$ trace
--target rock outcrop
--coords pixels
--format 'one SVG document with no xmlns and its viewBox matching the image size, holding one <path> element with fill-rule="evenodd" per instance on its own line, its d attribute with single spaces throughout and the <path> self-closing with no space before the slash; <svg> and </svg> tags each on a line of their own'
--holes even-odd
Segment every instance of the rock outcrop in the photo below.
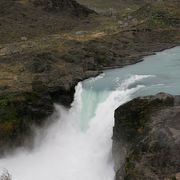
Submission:
<svg viewBox="0 0 180 180">
<path fill-rule="evenodd" d="M 180 171 L 180 96 L 173 96 L 165 93 L 161 93 L 154 96 L 140 97 L 133 100 L 119 107 L 115 112 L 115 124 L 113 134 L 113 153 L 115 161 L 116 180 L 126 179 L 131 180 L 140 180 L 138 179 L 146 180 L 175 179 Z"/>
</svg>

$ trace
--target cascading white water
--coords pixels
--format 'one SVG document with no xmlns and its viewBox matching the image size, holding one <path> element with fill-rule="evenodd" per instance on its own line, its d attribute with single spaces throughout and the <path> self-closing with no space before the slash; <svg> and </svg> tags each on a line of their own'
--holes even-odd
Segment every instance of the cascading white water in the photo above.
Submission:
<svg viewBox="0 0 180 180">
<path fill-rule="evenodd" d="M 35 144 L 35 149 L 32 151 L 18 150 L 14 155 L 5 157 L 0 160 L 0 174 L 2 169 L 6 168 L 12 176 L 12 180 L 113 180 L 114 176 L 113 163 L 111 155 L 111 143 L 112 130 L 114 119 L 114 110 L 120 105 L 136 96 L 143 95 L 155 94 L 159 92 L 168 92 L 174 94 L 180 94 L 180 46 L 160 53 L 154 56 L 147 57 L 145 61 L 134 65 L 119 69 L 107 71 L 102 75 L 97 78 L 90 79 L 78 84 L 76 90 L 74 101 L 70 110 L 66 109 L 62 106 L 56 105 L 58 116 L 57 120 L 47 129 L 42 133 L 43 137 L 38 132 Z"/>
<path fill-rule="evenodd" d="M 33 152 L 19 151 L 14 155 L 0 160 L 0 168 L 7 168 L 12 176 L 13 180 L 85 180 L 113 180 L 114 176 L 113 163 L 111 155 L 111 147 L 112 141 L 111 141 L 114 111 L 119 105 L 129 100 L 131 94 L 144 86 L 139 86 L 129 89 L 128 88 L 133 83 L 149 76 L 133 76 L 120 84 L 115 91 L 111 91 L 97 92 L 93 90 L 93 83 L 90 89 L 83 89 L 82 83 L 79 83 L 76 88 L 75 98 L 71 109 L 68 110 L 61 106 L 56 105 L 56 108 L 59 114 L 59 120 L 48 129 L 45 137 L 41 141 L 43 142 L 36 141 L 36 147 Z M 91 79 L 89 83 L 93 82 L 97 79 Z"/>
</svg>

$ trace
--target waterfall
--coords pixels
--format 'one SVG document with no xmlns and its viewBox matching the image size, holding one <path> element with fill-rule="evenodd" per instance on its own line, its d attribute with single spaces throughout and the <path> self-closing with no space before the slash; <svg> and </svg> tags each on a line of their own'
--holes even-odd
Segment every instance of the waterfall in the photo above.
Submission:
<svg viewBox="0 0 180 180">
<path fill-rule="evenodd" d="M 20 150 L 12 156 L 10 156 L 0 160 L 0 169 L 6 168 L 12 176 L 13 180 L 47 180 L 51 179 L 56 180 L 113 180 L 114 176 L 113 163 L 111 155 L 111 147 L 112 143 L 111 138 L 114 119 L 114 111 L 118 106 L 127 101 L 130 100 L 130 95 L 139 89 L 144 87 L 141 84 L 131 88 L 128 88 L 136 82 L 148 77 L 146 76 L 135 75 L 120 83 L 116 81 L 117 85 L 117 88 L 113 90 L 96 90 L 96 81 L 101 81 L 102 76 L 88 80 L 88 88 L 83 87 L 83 82 L 77 85 L 73 103 L 71 109 L 66 109 L 60 105 L 55 105 L 58 117 L 54 124 L 45 131 L 43 139 L 37 138 L 34 151 L 29 152 L 24 150 Z"/>
<path fill-rule="evenodd" d="M 111 154 L 112 136 L 112 132 L 114 121 L 114 110 L 119 106 L 135 97 L 145 95 L 151 95 L 160 92 L 165 92 L 173 94 L 180 94 L 180 46 L 172 49 L 158 53 L 156 55 L 147 57 L 143 62 L 130 66 L 119 69 L 106 71 L 101 75 L 96 78 L 91 78 L 79 83 L 76 87 L 74 98 L 71 108 L 67 109 L 60 105 L 55 105 L 57 117 L 55 115 L 52 125 L 43 131 L 43 134 L 39 129 L 36 133 L 35 148 L 31 151 L 19 149 L 12 155 L 0 159 L 0 174 L 3 169 L 7 169 L 12 176 L 12 180 L 114 180 L 114 175 L 113 162 Z"/>
</svg>

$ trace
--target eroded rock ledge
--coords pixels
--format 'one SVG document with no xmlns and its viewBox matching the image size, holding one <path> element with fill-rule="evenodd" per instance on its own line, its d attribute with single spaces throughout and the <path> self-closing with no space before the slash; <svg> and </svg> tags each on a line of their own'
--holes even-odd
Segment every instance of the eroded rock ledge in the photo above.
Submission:
<svg viewBox="0 0 180 180">
<path fill-rule="evenodd" d="M 172 179 L 176 179 L 180 170 L 180 101 L 180 96 L 174 96 L 164 93 L 160 93 L 154 96 L 140 97 L 133 100 L 119 107 L 115 112 L 115 125 L 113 131 L 113 155 L 115 160 L 116 180 L 126 179 L 131 180 L 147 180 Z"/>
</svg>

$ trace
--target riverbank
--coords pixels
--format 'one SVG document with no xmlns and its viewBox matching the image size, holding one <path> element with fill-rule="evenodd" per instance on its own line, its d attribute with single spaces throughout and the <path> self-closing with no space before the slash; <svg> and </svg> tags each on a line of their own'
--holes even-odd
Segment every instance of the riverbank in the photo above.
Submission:
<svg viewBox="0 0 180 180">
<path fill-rule="evenodd" d="M 121 67 L 142 61 L 143 57 L 151 54 L 180 44 L 180 39 L 178 6 L 171 4 L 170 8 L 164 8 L 165 5 L 157 5 L 157 7 L 151 4 L 146 7 L 140 8 L 120 17 L 97 15 L 84 18 L 70 17 L 66 15 L 47 13 L 28 4 L 10 4 L 12 8 L 10 12 L 6 6 L 2 12 L 3 18 L 1 28 L 0 63 L 1 74 L 0 75 L 0 104 L 1 108 L 0 115 L 0 140 L 1 153 L 6 148 L 24 145 L 24 136 L 30 136 L 31 132 L 29 127 L 33 124 L 42 125 L 47 116 L 51 115 L 54 109 L 53 103 L 57 102 L 69 107 L 73 99 L 75 86 L 78 82 L 90 77 L 98 75 L 103 69 L 110 68 Z M 43 23 L 46 18 L 48 27 L 46 28 Z M 148 10 L 148 14 L 144 14 L 144 8 Z M 14 34 L 10 31 L 13 26 Z M 163 7 L 163 16 L 160 7 Z M 150 18 L 146 17 L 151 14 Z M 8 25 L 12 23 L 12 27 Z"/>
</svg>

